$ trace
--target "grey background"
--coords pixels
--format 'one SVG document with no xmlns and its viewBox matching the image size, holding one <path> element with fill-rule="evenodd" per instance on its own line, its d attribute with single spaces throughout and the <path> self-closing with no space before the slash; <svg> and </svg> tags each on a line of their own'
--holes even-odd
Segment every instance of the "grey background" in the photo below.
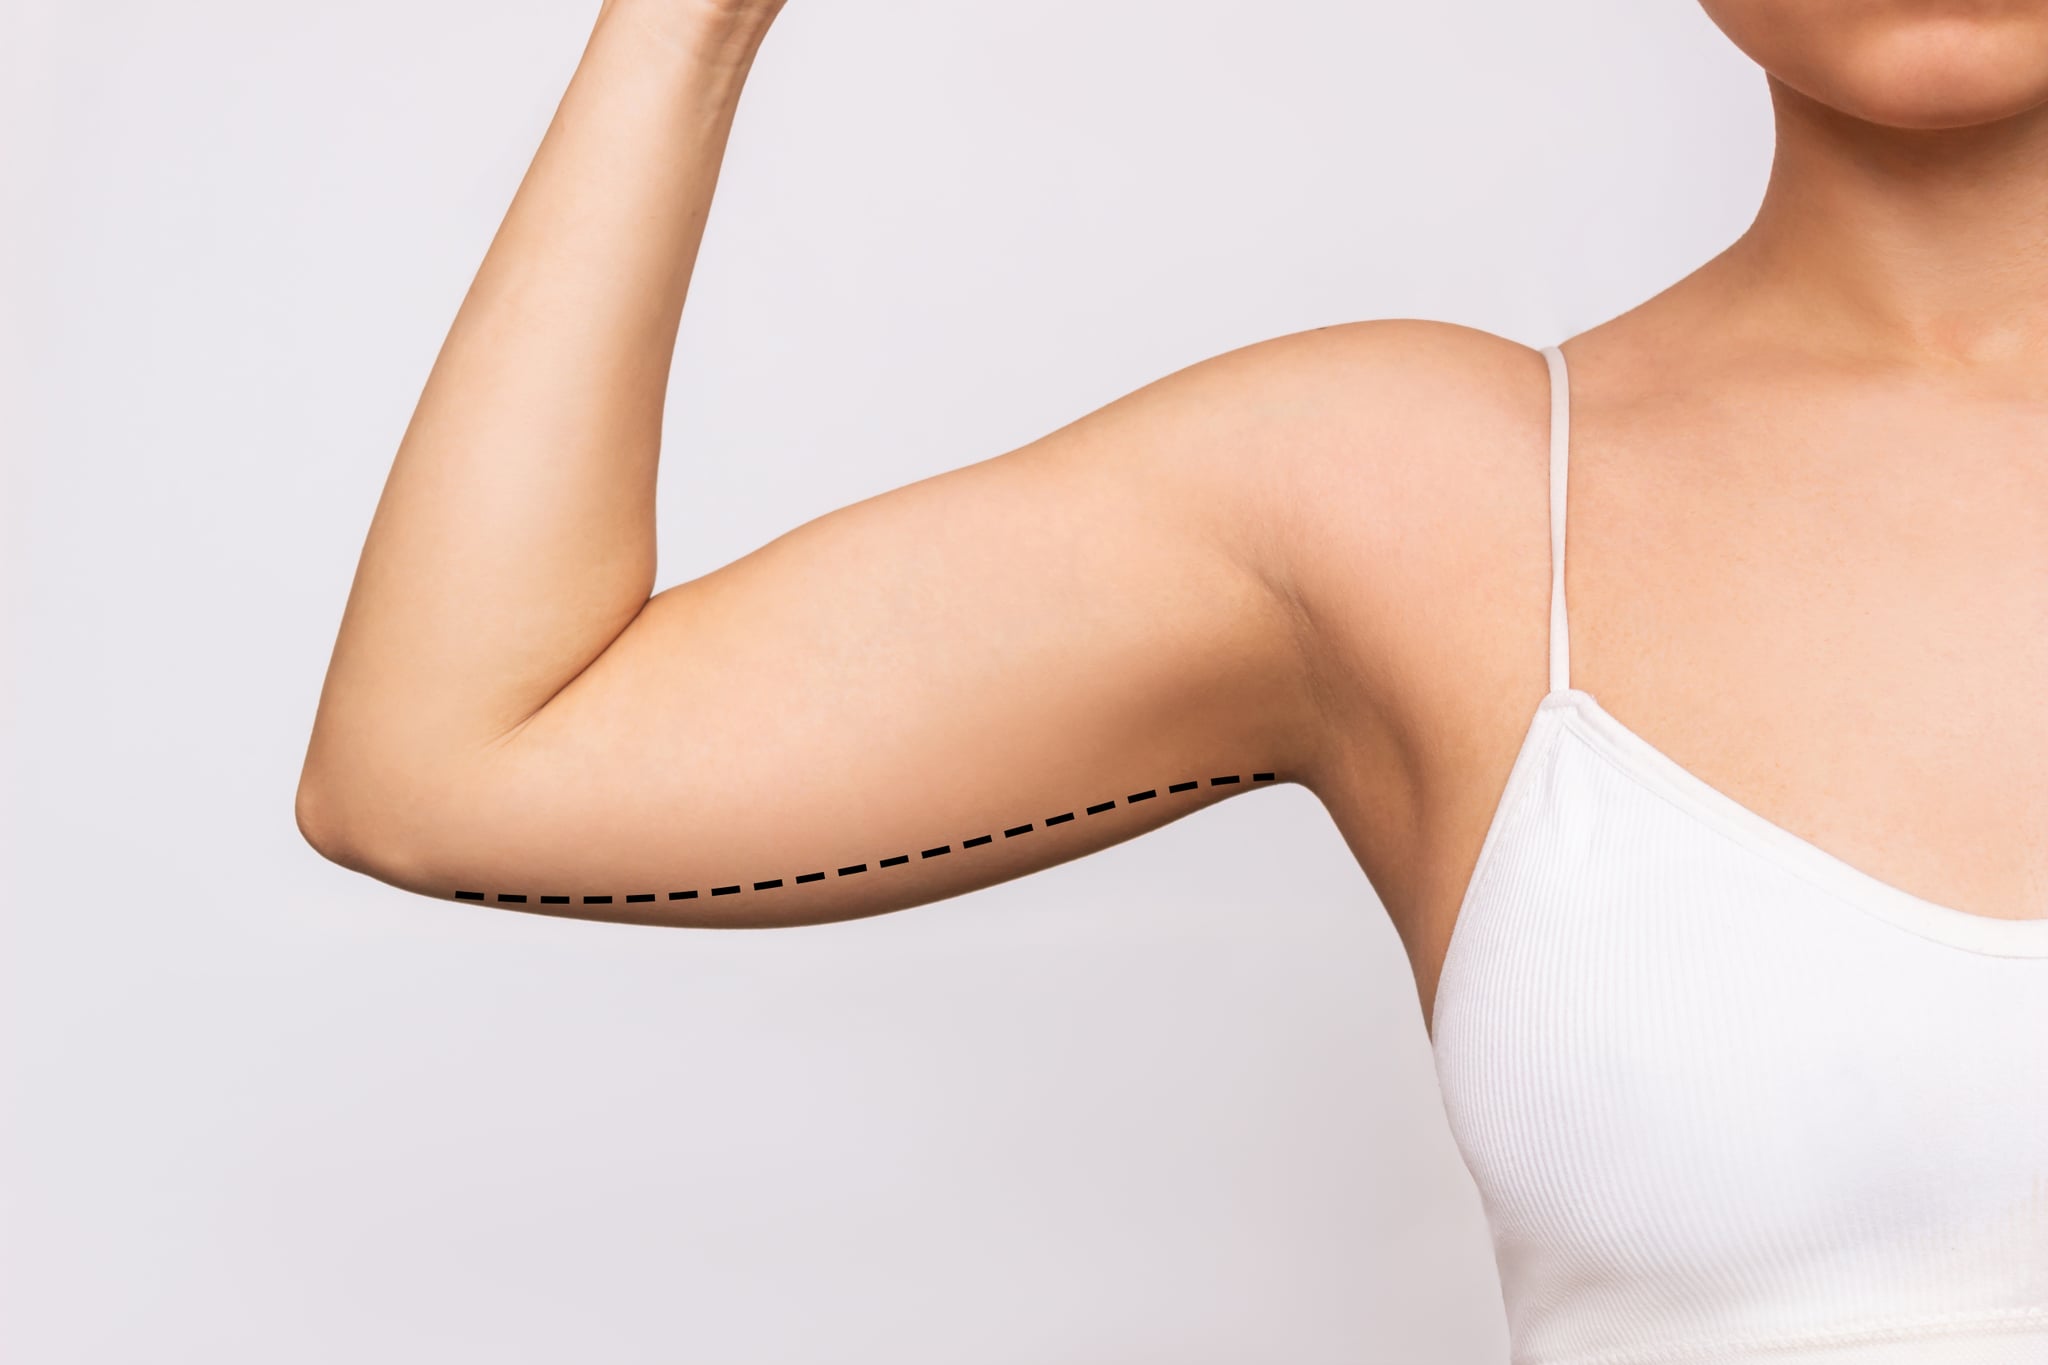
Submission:
<svg viewBox="0 0 2048 1365">
<path fill-rule="evenodd" d="M 736 935 L 554 921 L 409 897 L 321 862 L 295 835 L 290 796 L 330 643 L 374 498 L 439 342 L 578 56 L 595 3 L 373 0 L 347 5 L 113 1 L 7 12 L 4 299 L 7 581 L 4 1171 L 0 1279 L 8 1358 L 25 1362 L 1032 1362 L 1500 1362 L 1506 1338 L 1485 1222 L 1445 1124 L 1400 943 L 1322 809 L 1294 786 L 1234 801 L 1114 850 L 971 896 L 848 925 Z M 1019 445 L 1173 368 L 1270 335 L 1367 316 L 1443 317 L 1542 345 L 1619 312 L 1709 256 L 1747 224 L 1769 164 L 1763 77 L 1682 0 L 1222 4 L 1211 0 L 791 0 L 747 92 L 681 338 L 661 493 L 662 587 L 710 570 L 833 506 Z"/>
</svg>

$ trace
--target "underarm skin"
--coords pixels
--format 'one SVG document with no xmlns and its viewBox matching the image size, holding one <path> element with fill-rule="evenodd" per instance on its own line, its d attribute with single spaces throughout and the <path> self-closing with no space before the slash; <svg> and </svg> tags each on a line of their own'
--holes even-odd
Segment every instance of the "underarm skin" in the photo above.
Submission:
<svg viewBox="0 0 2048 1365">
<path fill-rule="evenodd" d="M 703 898 L 764 892 L 890 869 L 951 854 L 992 846 L 999 839 L 1014 839 L 1041 829 L 1050 831 L 1084 818 L 1107 816 L 1140 803 L 1196 792 L 1204 787 L 1233 789 L 1243 784 L 1274 783 L 1279 775 L 1273 772 L 1259 772 L 1248 775 L 1233 774 L 1186 780 L 1108 798 L 1081 808 L 947 843 L 842 866 L 756 880 L 660 892 L 648 890 L 574 894 L 559 892 L 453 890 L 452 899 L 525 907 L 600 907 L 694 901 Z M 1177 807 L 1169 817 L 1187 813 Z"/>
</svg>

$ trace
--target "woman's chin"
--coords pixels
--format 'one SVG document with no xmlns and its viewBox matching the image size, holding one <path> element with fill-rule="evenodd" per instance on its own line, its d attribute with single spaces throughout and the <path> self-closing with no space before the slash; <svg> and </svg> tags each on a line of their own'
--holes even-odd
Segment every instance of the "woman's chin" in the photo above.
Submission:
<svg viewBox="0 0 2048 1365">
<path fill-rule="evenodd" d="M 2048 0 L 2033 0 L 1995 8 L 1980 4 L 1959 7 L 1951 0 L 1906 0 L 1879 7 L 1856 0 L 1703 0 L 1703 9 L 1732 41 L 1783 85 L 1827 107 L 1874 124 L 1905 129 L 1951 129 L 1995 123 L 2048 103 Z"/>
<path fill-rule="evenodd" d="M 1954 41 L 1933 41 L 1918 32 L 1893 34 L 1869 52 L 1822 73 L 1819 88 L 1801 91 L 1857 118 L 1889 127 L 1936 130 L 1984 125 L 2008 119 L 2048 103 L 2048 52 L 2036 53 L 2019 44 L 1993 48 L 1985 34 L 1974 33 Z"/>
</svg>

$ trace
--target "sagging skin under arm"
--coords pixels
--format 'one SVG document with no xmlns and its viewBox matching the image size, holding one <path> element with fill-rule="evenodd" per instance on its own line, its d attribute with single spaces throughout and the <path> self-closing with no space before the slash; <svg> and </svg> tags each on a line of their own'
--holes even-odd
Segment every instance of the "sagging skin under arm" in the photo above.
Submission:
<svg viewBox="0 0 2048 1365">
<path fill-rule="evenodd" d="M 1054 815 L 928 847 L 885 855 L 864 861 L 803 872 L 660 891 L 548 892 L 456 889 L 447 894 L 452 900 L 478 902 L 573 917 L 615 920 L 637 918 L 629 907 L 666 905 L 666 910 L 643 912 L 651 922 L 708 927 L 751 927 L 759 922 L 750 905 L 747 913 L 706 913 L 684 903 L 785 889 L 894 869 L 958 853 L 966 854 L 1043 830 L 1050 833 L 1077 821 L 1116 815 L 1142 803 L 1162 800 L 1172 808 L 1156 818 L 1176 819 L 1242 787 L 1279 781 L 1275 771 L 1187 779 L 1111 797 Z M 1219 789 L 1209 801 L 1195 795 L 1205 788 Z M 802 915 L 801 908 L 780 907 L 785 914 Z"/>
</svg>

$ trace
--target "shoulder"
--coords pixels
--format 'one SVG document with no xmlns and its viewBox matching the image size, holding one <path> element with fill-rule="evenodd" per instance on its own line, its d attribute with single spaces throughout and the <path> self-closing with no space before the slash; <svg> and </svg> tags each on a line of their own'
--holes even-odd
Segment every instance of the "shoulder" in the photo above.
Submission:
<svg viewBox="0 0 2048 1365">
<path fill-rule="evenodd" d="M 1189 371 L 1185 405 L 1204 422 L 1215 458 L 1312 518 L 1294 529 L 1306 533 L 1337 497 L 1363 500 L 1340 510 L 1359 521 L 1354 530 L 1397 536 L 1410 521 L 1422 518 L 1436 534 L 1433 543 L 1488 529 L 1475 503 L 1527 470 L 1532 449 L 1541 465 L 1548 407 L 1547 370 L 1539 350 L 1476 328 L 1425 319 L 1397 318 L 1348 323 L 1281 336 L 1224 354 Z"/>
<path fill-rule="evenodd" d="M 1299 371 L 1320 393 L 1322 421 L 1299 450 L 1303 476 L 1322 497 L 1348 491 L 1367 496 L 1368 502 L 1352 511 L 1376 518 L 1382 531 L 1393 534 L 1418 517 L 1433 533 L 1429 544 L 1441 547 L 1463 534 L 1485 534 L 1489 529 L 1477 502 L 1528 468 L 1531 450 L 1541 456 L 1548 402 L 1546 367 L 1538 350 L 1473 327 L 1416 319 L 1389 319 L 1350 324 L 1297 337 Z"/>
<path fill-rule="evenodd" d="M 1217 360 L 1240 367 L 1245 377 L 1272 382 L 1296 381 L 1304 386 L 1335 385 L 1332 397 L 1376 405 L 1386 417 L 1439 415 L 1420 405 L 1443 399 L 1456 400 L 1472 413 L 1513 407 L 1527 375 L 1545 370 L 1540 353 L 1534 348 L 1481 329 L 1451 322 L 1416 318 L 1386 318 L 1336 324 L 1281 336 L 1228 353 Z"/>
<path fill-rule="evenodd" d="M 1300 432 L 1392 443 L 1437 440 L 1459 431 L 1486 432 L 1488 422 L 1515 422 L 1525 417 L 1531 398 L 1544 399 L 1540 384 L 1532 388 L 1530 378 L 1544 375 L 1545 365 L 1537 349 L 1474 327 L 1428 319 L 1392 318 L 1337 324 L 1274 337 L 1211 358 L 1164 381 L 1188 396 L 1206 397 Z"/>
<path fill-rule="evenodd" d="M 1213 365 L 1217 409 L 1238 413 L 1261 433 L 1228 457 L 1245 506 L 1267 529 L 1259 541 L 1268 573 L 1288 594 L 1308 636 L 1331 729 L 1376 745 L 1373 762 L 1399 761 L 1398 751 L 1457 730 L 1466 719 L 1542 683 L 1542 642 L 1546 628 L 1548 371 L 1539 349 L 1479 329 L 1446 322 L 1403 318 L 1356 322 L 1278 337 L 1227 355 Z"/>
<path fill-rule="evenodd" d="M 1549 395 L 1546 365 L 1538 349 L 1476 328 L 1424 319 L 1401 318 L 1357 322 L 1296 333 L 1256 344 L 1209 362 L 1208 409 L 1245 434 L 1220 456 L 1286 534 L 1274 538 L 1279 565 L 1305 595 L 1325 590 L 1368 606 L 1377 595 L 1410 604 L 1478 584 L 1502 558 L 1525 559 L 1530 547 L 1547 554 L 1546 469 Z"/>
<path fill-rule="evenodd" d="M 1138 389 L 1086 420 L 1090 448 L 1117 450 L 1125 471 L 1152 489 L 1154 498 L 1173 498 L 1302 609 L 1326 591 L 1368 608 L 1376 594 L 1395 604 L 1413 602 L 1415 590 L 1446 587 L 1445 574 L 1470 582 L 1473 557 L 1493 553 L 1501 530 L 1526 520 L 1528 494 L 1541 491 L 1548 394 L 1545 362 L 1537 349 L 1474 327 L 1426 319 L 1394 318 L 1344 323 L 1278 336 L 1213 356 Z"/>
<path fill-rule="evenodd" d="M 1373 751 L 1350 756 L 1371 769 L 1412 768 L 1416 751 L 1519 693 L 1525 679 L 1542 689 L 1541 643 L 1547 624 L 1547 368 L 1539 350 L 1480 329 L 1427 319 L 1397 318 L 1352 322 L 1283 335 L 1211 357 L 1135 391 L 1083 423 L 1087 455 L 1112 462 L 1147 519 L 1175 518 L 1261 584 L 1292 626 L 1291 656 L 1319 703 L 1318 729 L 1330 765 L 1348 766 L 1338 751 L 1362 741 Z"/>
<path fill-rule="evenodd" d="M 1176 463 L 1201 467 L 1204 495 L 1261 527 L 1260 550 L 1269 571 L 1308 592 L 1323 573 L 1357 567 L 1355 558 L 1333 563 L 1332 554 L 1374 556 L 1373 581 L 1399 588 L 1406 575 L 1446 567 L 1490 548 L 1503 519 L 1520 519 L 1529 487 L 1541 487 L 1548 404 L 1546 365 L 1537 349 L 1477 328 L 1427 319 L 1397 318 L 1344 323 L 1271 338 L 1207 359 L 1130 396 L 1126 402 L 1149 412 L 1151 432 Z"/>
</svg>

